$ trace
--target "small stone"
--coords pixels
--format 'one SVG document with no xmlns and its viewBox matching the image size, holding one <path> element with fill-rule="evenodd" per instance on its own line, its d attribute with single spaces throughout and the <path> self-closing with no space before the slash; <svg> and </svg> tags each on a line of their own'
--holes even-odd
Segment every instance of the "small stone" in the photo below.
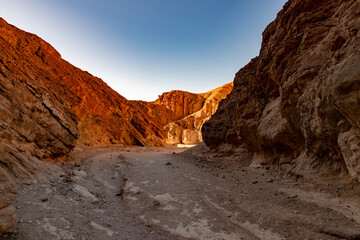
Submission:
<svg viewBox="0 0 360 240">
<path fill-rule="evenodd" d="M 48 198 L 43 198 L 42 197 L 41 202 L 45 202 L 48 201 Z"/>
<path fill-rule="evenodd" d="M 72 182 L 72 178 L 70 176 L 66 176 L 64 180 L 66 182 Z"/>
<path fill-rule="evenodd" d="M 174 152 L 172 152 L 172 154 L 177 154 Z"/>
<path fill-rule="evenodd" d="M 21 217 L 18 221 L 18 223 L 22 223 L 23 221 L 23 219 Z"/>
<path fill-rule="evenodd" d="M 170 162 L 168 162 L 164 165 L 172 165 L 172 163 Z"/>
<path fill-rule="evenodd" d="M 298 196 L 294 194 L 295 195 L 291 195 L 287 197 L 290 199 L 292 199 L 298 197 Z"/>
<path fill-rule="evenodd" d="M 257 184 L 259 182 L 256 180 L 251 183 L 253 184 Z"/>
<path fill-rule="evenodd" d="M 269 182 L 273 182 L 273 180 L 274 179 L 270 178 L 266 181 Z"/>
<path fill-rule="evenodd" d="M 153 204 L 155 204 L 153 205 L 157 207 L 160 206 L 160 202 L 156 200 L 154 200 Z"/>
</svg>

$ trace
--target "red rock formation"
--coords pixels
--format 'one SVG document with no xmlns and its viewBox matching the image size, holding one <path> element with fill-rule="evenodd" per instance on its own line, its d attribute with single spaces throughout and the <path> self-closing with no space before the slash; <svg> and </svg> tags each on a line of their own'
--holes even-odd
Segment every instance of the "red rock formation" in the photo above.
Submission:
<svg viewBox="0 0 360 240">
<path fill-rule="evenodd" d="M 227 96 L 231 91 L 234 83 L 229 83 L 205 93 L 200 94 L 190 93 L 185 91 L 175 90 L 170 92 L 166 92 L 159 96 L 157 100 L 153 102 L 137 101 L 132 101 L 132 104 L 142 111 L 145 112 L 152 117 L 157 124 L 163 128 L 166 134 L 166 142 L 169 144 L 177 144 L 181 143 L 188 144 L 196 144 L 200 141 L 202 141 L 201 130 L 202 125 L 216 112 L 219 102 Z"/>
<path fill-rule="evenodd" d="M 40 99 L 41 110 L 53 116 L 63 128 L 64 133 L 70 133 L 73 142 L 77 135 L 77 130 L 74 124 L 76 120 L 79 131 L 79 141 L 88 144 L 113 143 L 144 145 L 161 145 L 162 131 L 146 113 L 142 112 L 130 102 L 110 88 L 101 80 L 77 68 L 65 61 L 55 49 L 41 39 L 34 35 L 20 30 L 8 24 L 2 19 L 0 24 L 1 48 L 1 75 L 4 94 L 12 95 L 16 87 L 19 92 L 25 91 L 22 97 L 39 95 Z M 74 145 L 66 141 L 65 145 Z M 47 119 L 40 114 L 40 118 Z M 30 143 L 35 139 L 29 139 Z M 21 98 L 16 100 L 22 102 Z"/>
<path fill-rule="evenodd" d="M 359 117 L 360 47 L 360 3 L 356 0 L 337 1 L 321 0 L 290 0 L 279 13 L 275 21 L 270 24 L 263 33 L 263 39 L 260 55 L 237 73 L 234 82 L 234 89 L 227 99 L 222 102 L 217 112 L 203 127 L 204 142 L 214 150 L 221 150 L 222 146 L 229 145 L 236 147 L 245 146 L 254 152 L 254 162 L 263 164 L 274 163 L 302 175 L 310 176 L 313 171 L 318 172 L 323 166 L 326 173 L 334 173 L 338 175 L 345 167 L 354 179 L 360 180 L 360 153 L 358 145 L 360 145 Z"/>
<path fill-rule="evenodd" d="M 183 118 L 195 112 L 200 110 L 203 106 L 205 101 L 205 98 L 199 94 L 191 93 L 184 91 L 175 90 L 170 92 L 166 92 L 159 96 L 157 100 L 153 102 L 156 105 L 160 105 L 164 106 L 172 112 L 172 122 Z"/>
<path fill-rule="evenodd" d="M 0 233 L 10 228 L 14 222 L 14 212 L 9 205 L 13 200 L 15 191 L 9 183 L 13 175 L 18 179 L 33 176 L 41 166 L 39 159 L 49 158 L 54 159 L 65 155 L 75 146 L 75 142 L 91 145 L 98 144 L 116 143 L 130 145 L 162 145 L 165 135 L 162 128 L 145 112 L 140 111 L 137 106 L 114 91 L 101 80 L 75 67 L 61 58 L 60 54 L 47 43 L 35 35 L 23 31 L 9 24 L 0 17 L 0 142 Z"/>
<path fill-rule="evenodd" d="M 231 91 L 234 83 L 229 83 L 205 93 L 197 94 L 179 91 L 174 91 L 162 94 L 158 100 L 153 104 L 167 107 L 171 113 L 167 115 L 169 120 L 164 128 L 167 134 L 167 143 L 172 144 L 177 144 L 181 143 L 188 144 L 196 144 L 202 140 L 201 127 L 216 111 L 220 101 L 224 99 Z M 152 107 L 154 110 L 156 107 Z"/>
</svg>

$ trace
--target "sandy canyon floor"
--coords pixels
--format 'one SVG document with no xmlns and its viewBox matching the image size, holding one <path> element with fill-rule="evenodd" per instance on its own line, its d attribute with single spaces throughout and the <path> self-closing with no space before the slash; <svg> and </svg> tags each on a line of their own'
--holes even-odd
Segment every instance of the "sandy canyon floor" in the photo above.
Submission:
<svg viewBox="0 0 360 240">
<path fill-rule="evenodd" d="M 343 199 L 328 193 L 315 191 L 310 185 L 293 180 L 276 177 L 271 170 L 264 168 L 248 168 L 246 161 L 213 159 L 194 157 L 181 153 L 187 149 L 133 148 L 100 148 L 74 151 L 73 161 L 54 167 L 54 176 L 49 176 L 47 180 L 35 183 L 30 182 L 20 188 L 16 203 L 18 219 L 18 223 L 14 229 L 16 233 L 0 237 L 0 239 L 39 240 L 53 240 L 161 239 L 299 239 L 360 239 L 360 204 L 354 201 Z"/>
</svg>

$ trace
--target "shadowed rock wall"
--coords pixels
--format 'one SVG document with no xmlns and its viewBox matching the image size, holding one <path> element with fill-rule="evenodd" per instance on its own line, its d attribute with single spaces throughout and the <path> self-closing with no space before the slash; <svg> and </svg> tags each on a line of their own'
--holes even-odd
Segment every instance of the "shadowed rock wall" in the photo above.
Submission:
<svg viewBox="0 0 360 240">
<path fill-rule="evenodd" d="M 360 78 L 360 2 L 355 0 L 336 1 L 324 0 L 290 0 L 279 13 L 276 19 L 265 29 L 260 54 L 237 73 L 234 82 L 234 89 L 226 100 L 222 101 L 217 112 L 203 127 L 203 140 L 212 150 L 221 150 L 222 146 L 231 145 L 235 148 L 244 145 L 254 152 L 253 164 L 275 163 L 298 174 L 308 176 L 324 167 L 328 174 L 340 175 L 349 172 L 352 178 L 360 180 L 360 134 L 359 130 L 360 96 L 359 90 Z"/>
</svg>

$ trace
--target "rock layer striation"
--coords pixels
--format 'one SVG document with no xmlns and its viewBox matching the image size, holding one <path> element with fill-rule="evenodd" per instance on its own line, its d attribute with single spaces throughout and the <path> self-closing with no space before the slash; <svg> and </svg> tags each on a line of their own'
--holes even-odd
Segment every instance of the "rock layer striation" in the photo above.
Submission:
<svg viewBox="0 0 360 240">
<path fill-rule="evenodd" d="M 147 113 L 160 123 L 159 125 L 163 126 L 166 134 L 166 142 L 169 144 L 196 144 L 202 141 L 202 137 L 201 130 L 202 126 L 216 111 L 220 102 L 230 93 L 233 87 L 233 83 L 231 82 L 208 92 L 199 94 L 176 90 L 170 92 L 166 92 L 159 96 L 157 100 L 146 104 L 148 108 Z"/>
<path fill-rule="evenodd" d="M 39 173 L 47 169 L 39 159 L 49 159 L 53 160 L 64 156 L 78 143 L 89 145 L 107 144 L 112 143 L 128 145 L 162 145 L 165 134 L 162 128 L 145 112 L 141 111 L 132 103 L 114 91 L 101 80 L 63 60 L 60 55 L 54 48 L 37 36 L 23 31 L 7 23 L 4 19 L 0 18 L 0 157 L 0 233 L 8 230 L 15 222 L 14 211 L 9 205 L 15 198 L 14 184 L 19 180 L 36 178 Z"/>
<path fill-rule="evenodd" d="M 266 164 L 273 163 L 302 175 L 310 177 L 312 172 L 319 172 L 323 168 L 327 174 L 341 175 L 349 173 L 353 179 L 360 180 L 360 131 L 359 126 L 360 92 L 360 2 L 356 0 L 339 1 L 317 0 L 290 0 L 278 14 L 276 19 L 264 31 L 260 54 L 236 74 L 234 82 L 234 89 L 226 100 L 222 101 L 217 112 L 203 127 L 203 137 L 206 144 L 213 150 L 219 150 L 230 145 L 234 148 L 245 147 L 254 153 L 253 164 Z"/>
</svg>

